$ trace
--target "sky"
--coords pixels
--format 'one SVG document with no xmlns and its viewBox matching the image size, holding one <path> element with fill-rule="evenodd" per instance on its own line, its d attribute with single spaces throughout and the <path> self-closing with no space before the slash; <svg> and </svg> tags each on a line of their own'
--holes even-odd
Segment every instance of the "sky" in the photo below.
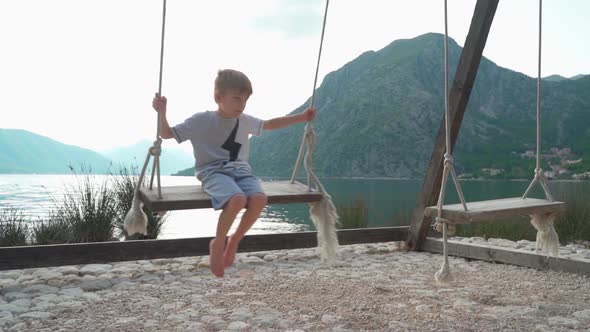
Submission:
<svg viewBox="0 0 590 332">
<path fill-rule="evenodd" d="M 99 151 L 132 144 L 142 139 L 155 139 L 157 115 L 151 107 L 151 100 L 158 87 L 162 9 L 162 0 L 22 0 L 16 1 L 2 0 L 0 4 L 0 89 L 2 96 L 0 128 L 25 129 L 65 143 Z M 285 115 L 304 103 L 312 93 L 325 2 L 321 0 L 218 0 L 214 1 L 168 0 L 167 9 L 162 94 L 168 97 L 168 118 L 172 126 L 196 112 L 216 109 L 213 97 L 213 82 L 218 69 L 229 68 L 241 70 L 251 78 L 254 92 L 249 101 L 246 112 L 263 119 Z M 367 50 L 378 51 L 395 40 L 411 38 L 430 32 L 444 33 L 443 0 L 331 0 L 329 8 L 318 85 L 325 75 L 340 68 Z M 590 0 L 544 0 L 543 5 L 543 53 L 542 76 L 557 74 L 567 77 L 590 73 Z M 537 77 L 538 0 L 502 0 L 499 4 L 483 55 L 500 66 Z M 448 0 L 449 36 L 462 46 L 466 38 L 476 0 Z M 166 141 L 163 147 L 174 146 L 176 142 Z M 190 150 L 190 143 L 184 143 L 183 148 Z"/>
</svg>

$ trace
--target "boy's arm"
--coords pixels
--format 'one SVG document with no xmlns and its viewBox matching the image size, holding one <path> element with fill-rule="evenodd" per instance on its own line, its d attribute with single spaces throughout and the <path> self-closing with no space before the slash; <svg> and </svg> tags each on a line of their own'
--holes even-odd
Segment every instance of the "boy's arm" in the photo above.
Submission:
<svg viewBox="0 0 590 332">
<path fill-rule="evenodd" d="M 264 121 L 263 130 L 273 130 L 283 128 L 298 123 L 311 121 L 315 118 L 316 112 L 316 108 L 307 108 L 304 112 L 294 115 L 279 117 Z"/>
<path fill-rule="evenodd" d="M 164 139 L 169 139 L 174 137 L 172 131 L 171 127 L 169 125 L 166 115 L 167 99 L 163 96 L 159 97 L 157 93 L 153 100 L 152 104 L 154 109 L 160 114 L 159 119 L 160 133 L 160 137 Z"/>
</svg>

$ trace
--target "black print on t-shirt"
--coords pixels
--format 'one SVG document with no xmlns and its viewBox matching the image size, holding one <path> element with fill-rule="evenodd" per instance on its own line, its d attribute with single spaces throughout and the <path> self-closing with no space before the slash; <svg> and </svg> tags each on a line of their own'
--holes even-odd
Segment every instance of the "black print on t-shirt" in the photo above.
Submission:
<svg viewBox="0 0 590 332">
<path fill-rule="evenodd" d="M 232 131 L 224 143 L 221 147 L 224 149 L 229 151 L 230 155 L 230 157 L 229 161 L 236 161 L 240 150 L 242 145 L 241 143 L 235 142 L 237 131 L 239 127 L 239 119 L 237 119 L 236 124 L 233 129 Z"/>
</svg>

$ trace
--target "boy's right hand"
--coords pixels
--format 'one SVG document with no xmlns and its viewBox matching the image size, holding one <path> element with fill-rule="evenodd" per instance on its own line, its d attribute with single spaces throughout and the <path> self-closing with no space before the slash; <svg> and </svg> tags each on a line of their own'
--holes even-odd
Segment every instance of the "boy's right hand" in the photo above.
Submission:
<svg viewBox="0 0 590 332">
<path fill-rule="evenodd" d="M 162 96 L 159 96 L 159 94 L 157 92 L 155 96 L 153 99 L 152 105 L 153 107 L 157 112 L 166 113 L 167 101 L 166 97 Z"/>
</svg>

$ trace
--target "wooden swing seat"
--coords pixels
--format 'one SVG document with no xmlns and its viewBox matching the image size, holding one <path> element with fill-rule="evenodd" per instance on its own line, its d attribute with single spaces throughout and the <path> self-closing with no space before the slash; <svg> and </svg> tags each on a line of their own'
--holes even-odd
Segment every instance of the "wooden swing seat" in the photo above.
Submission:
<svg viewBox="0 0 590 332">
<path fill-rule="evenodd" d="M 210 196 L 203 191 L 201 185 L 191 185 L 189 186 L 173 186 L 161 188 L 162 195 L 162 199 L 158 199 L 158 192 L 157 188 L 150 189 L 143 187 L 140 190 L 140 199 L 150 211 L 161 211 L 212 208 Z M 316 190 L 309 191 L 308 186 L 298 182 L 292 183 L 289 181 L 263 181 L 262 186 L 268 198 L 268 204 L 308 203 L 320 201 L 324 195 Z"/>
<path fill-rule="evenodd" d="M 442 217 L 453 223 L 469 223 L 505 219 L 509 217 L 520 216 L 543 213 L 559 212 L 565 210 L 565 203 L 558 201 L 549 201 L 544 199 L 514 197 L 501 199 L 471 202 L 467 202 L 468 211 L 464 211 L 462 204 L 443 205 Z M 438 215 L 438 210 L 437 206 L 430 206 L 425 209 L 424 214 L 429 217 L 434 217 Z"/>
</svg>

